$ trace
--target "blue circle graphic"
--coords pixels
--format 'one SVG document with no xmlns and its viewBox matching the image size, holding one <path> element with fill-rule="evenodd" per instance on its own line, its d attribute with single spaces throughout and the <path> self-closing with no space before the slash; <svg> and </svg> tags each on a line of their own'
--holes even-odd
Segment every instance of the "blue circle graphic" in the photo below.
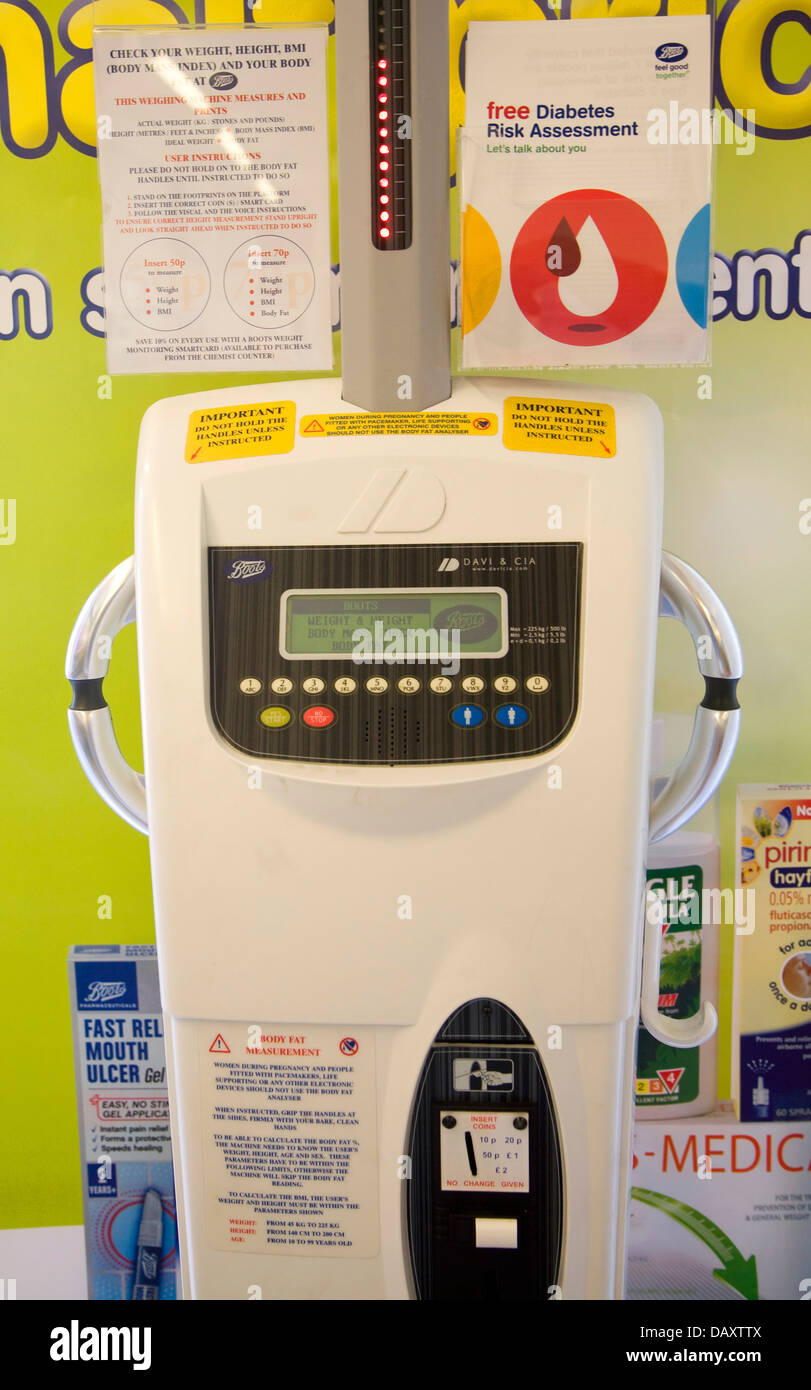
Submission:
<svg viewBox="0 0 811 1390">
<path fill-rule="evenodd" d="M 679 295 L 686 311 L 699 327 L 706 328 L 707 322 L 710 245 L 710 206 L 708 202 L 694 216 L 688 224 L 681 238 L 676 259 L 676 278 Z"/>
</svg>

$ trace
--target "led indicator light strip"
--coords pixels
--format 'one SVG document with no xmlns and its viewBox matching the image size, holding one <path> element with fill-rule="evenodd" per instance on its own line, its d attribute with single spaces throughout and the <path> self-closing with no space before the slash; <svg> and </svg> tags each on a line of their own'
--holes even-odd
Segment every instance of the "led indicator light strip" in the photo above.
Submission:
<svg viewBox="0 0 811 1390">
<path fill-rule="evenodd" d="M 411 245 L 411 169 L 409 11 L 409 0 L 370 0 L 370 25 L 371 209 L 372 243 L 380 250 L 401 250 Z"/>
</svg>

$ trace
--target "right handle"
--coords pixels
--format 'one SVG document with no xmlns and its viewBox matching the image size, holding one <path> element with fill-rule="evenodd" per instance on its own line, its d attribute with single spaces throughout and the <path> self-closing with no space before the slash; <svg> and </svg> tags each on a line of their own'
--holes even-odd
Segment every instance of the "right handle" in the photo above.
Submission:
<svg viewBox="0 0 811 1390">
<path fill-rule="evenodd" d="M 724 776 L 734 751 L 739 731 L 740 709 L 737 697 L 737 685 L 743 673 L 742 655 L 736 631 L 727 610 L 715 592 L 697 571 L 673 555 L 663 551 L 660 592 L 660 616 L 678 618 L 687 629 L 693 641 L 705 687 L 704 697 L 697 708 L 689 747 L 682 762 L 653 801 L 650 815 L 649 842 L 655 843 L 684 825 L 714 793 Z"/>
<path fill-rule="evenodd" d="M 736 630 L 724 605 L 702 576 L 682 561 L 664 551 L 662 559 L 659 615 L 679 619 L 691 635 L 705 684 L 704 696 L 697 709 L 690 742 L 684 759 L 652 803 L 649 842 L 659 841 L 687 822 L 713 794 L 725 774 L 736 745 L 741 718 L 736 688 L 744 669 Z M 696 1015 L 676 1021 L 659 1012 L 662 924 L 656 905 L 646 901 L 640 1014 L 646 1029 L 659 1041 L 673 1047 L 695 1047 L 707 1041 L 715 1032 L 719 1018 L 711 1002 L 703 1000 Z"/>
</svg>

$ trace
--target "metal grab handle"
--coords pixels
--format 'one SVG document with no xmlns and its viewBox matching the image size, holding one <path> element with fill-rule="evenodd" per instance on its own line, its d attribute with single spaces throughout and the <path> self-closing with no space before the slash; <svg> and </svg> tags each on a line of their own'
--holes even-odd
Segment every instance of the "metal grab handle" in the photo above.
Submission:
<svg viewBox="0 0 811 1390">
<path fill-rule="evenodd" d="M 722 602 L 700 574 L 676 557 L 664 552 L 662 558 L 659 616 L 677 618 L 685 625 L 696 647 L 699 667 L 705 682 L 704 697 L 697 709 L 689 746 L 685 758 L 653 801 L 650 817 L 649 842 L 655 843 L 684 825 L 713 794 L 726 772 L 737 741 L 740 719 L 736 688 L 743 673 L 742 656 L 736 630 Z"/>
<path fill-rule="evenodd" d="M 662 558 L 660 601 L 660 616 L 678 618 L 686 627 L 694 643 L 705 684 L 704 698 L 697 708 L 690 743 L 684 759 L 654 800 L 651 809 L 649 839 L 653 844 L 684 825 L 715 792 L 729 765 L 738 738 L 740 715 L 736 689 L 743 672 L 742 656 L 736 630 L 722 602 L 702 577 L 684 562 L 664 551 Z M 699 1012 L 688 1019 L 674 1020 L 660 1014 L 658 1007 L 662 935 L 660 917 L 646 901 L 641 1008 L 643 1026 L 659 1041 L 675 1047 L 693 1047 L 707 1041 L 716 1030 L 718 1019 L 713 1005 L 703 1000 Z"/>
<path fill-rule="evenodd" d="M 134 557 L 130 557 L 112 570 L 87 599 L 76 621 L 69 641 L 66 658 L 66 675 L 73 688 L 73 701 L 68 713 L 68 726 L 75 751 L 86 776 L 103 800 L 130 825 L 144 834 L 148 833 L 144 777 L 127 764 L 118 746 L 109 709 L 102 693 L 102 684 L 109 668 L 109 649 L 119 630 L 135 620 L 135 582 Z"/>
</svg>

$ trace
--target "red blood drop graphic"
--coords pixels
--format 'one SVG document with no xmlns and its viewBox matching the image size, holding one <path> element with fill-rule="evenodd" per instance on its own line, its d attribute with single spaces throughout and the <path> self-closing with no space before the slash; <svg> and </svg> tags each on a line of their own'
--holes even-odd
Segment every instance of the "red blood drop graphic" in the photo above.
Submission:
<svg viewBox="0 0 811 1390">
<path fill-rule="evenodd" d="M 563 344 L 608 344 L 628 335 L 645 322 L 661 299 L 668 273 L 667 249 L 661 231 L 652 217 L 637 202 L 609 190 L 583 189 L 559 195 L 532 212 L 517 236 L 510 263 L 511 286 L 520 311 L 539 332 Z M 572 274 L 581 264 L 577 237 L 587 218 L 591 217 L 613 260 L 619 282 L 616 297 L 603 313 L 591 316 L 574 315 L 560 300 L 559 285 L 561 278 Z M 560 258 L 550 255 L 551 247 L 560 246 Z"/>
<path fill-rule="evenodd" d="M 581 262 L 581 252 L 576 238 L 567 220 L 563 217 L 555 229 L 546 253 L 547 267 L 552 275 L 559 277 L 569 276 L 577 270 Z"/>
</svg>

